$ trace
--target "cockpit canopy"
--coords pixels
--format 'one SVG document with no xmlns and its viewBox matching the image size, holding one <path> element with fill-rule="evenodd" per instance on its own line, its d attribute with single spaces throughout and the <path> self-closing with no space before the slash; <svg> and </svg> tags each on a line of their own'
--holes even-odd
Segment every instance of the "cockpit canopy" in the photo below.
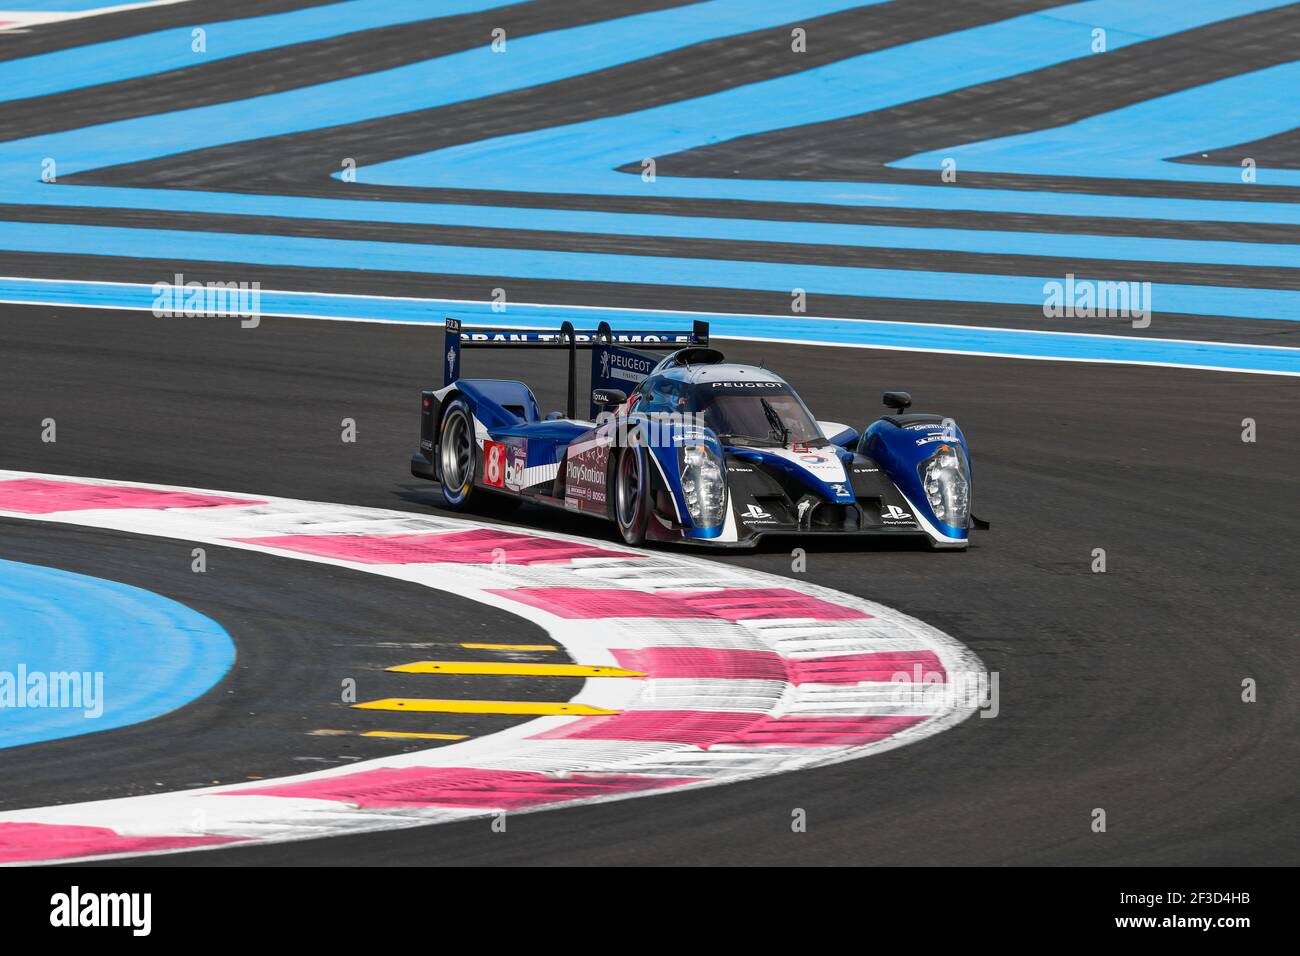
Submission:
<svg viewBox="0 0 1300 956">
<path fill-rule="evenodd" d="M 671 356 L 640 384 L 631 397 L 630 411 L 652 415 L 695 416 L 726 444 L 774 447 L 801 444 L 819 445 L 828 443 L 815 420 L 793 389 L 774 374 L 754 367 L 711 363 L 703 368 L 669 365 Z"/>
</svg>

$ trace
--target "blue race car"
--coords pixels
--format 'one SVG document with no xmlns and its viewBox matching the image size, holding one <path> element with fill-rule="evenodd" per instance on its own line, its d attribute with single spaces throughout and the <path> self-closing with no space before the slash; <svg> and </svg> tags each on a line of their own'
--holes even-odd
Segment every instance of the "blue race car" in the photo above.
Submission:
<svg viewBox="0 0 1300 956">
<path fill-rule="evenodd" d="M 415 476 L 440 482 L 447 506 L 456 509 L 535 502 L 612 520 L 627 544 L 672 540 L 719 546 L 750 546 L 769 535 L 863 535 L 920 538 L 935 548 L 965 549 L 971 528 L 988 526 L 971 515 L 971 468 L 965 437 L 950 418 L 906 412 L 912 401 L 906 392 L 884 392 L 884 404 L 893 411 L 859 433 L 846 425 L 816 420 L 790 385 L 765 368 L 728 363 L 721 352 L 708 346 L 708 323 L 696 322 L 691 332 L 615 332 L 603 321 L 595 331 L 579 331 L 566 321 L 558 332 L 462 327 L 459 319 L 447 318 L 444 336 L 445 385 L 422 390 L 420 444 L 410 463 Z M 461 378 L 461 351 L 474 348 L 568 351 L 568 411 L 543 415 L 531 389 L 524 382 Z M 589 417 L 576 416 L 577 351 L 592 352 L 592 389 Z"/>
</svg>

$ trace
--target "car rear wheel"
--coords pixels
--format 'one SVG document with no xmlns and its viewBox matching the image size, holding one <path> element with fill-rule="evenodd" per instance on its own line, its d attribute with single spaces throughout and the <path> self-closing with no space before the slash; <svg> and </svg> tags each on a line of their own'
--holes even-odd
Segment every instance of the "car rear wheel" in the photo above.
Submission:
<svg viewBox="0 0 1300 956">
<path fill-rule="evenodd" d="M 474 497 L 474 482 L 476 459 L 476 443 L 473 419 L 464 400 L 457 399 L 452 401 L 442 418 L 439 433 L 439 471 L 444 499 L 448 507 L 458 509 L 466 508 Z"/>
<path fill-rule="evenodd" d="M 475 512 L 489 516 L 506 516 L 513 512 L 521 501 L 510 494 L 493 492 L 475 486 L 474 482 L 480 458 L 473 417 L 467 404 L 462 399 L 454 399 L 441 420 L 439 435 L 439 471 L 445 503 L 450 508 L 461 510 L 471 509 Z"/>
</svg>

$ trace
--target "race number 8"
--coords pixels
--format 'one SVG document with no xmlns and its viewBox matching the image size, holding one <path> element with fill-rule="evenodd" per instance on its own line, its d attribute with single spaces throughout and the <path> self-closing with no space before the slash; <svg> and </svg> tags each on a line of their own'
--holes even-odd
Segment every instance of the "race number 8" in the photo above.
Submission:
<svg viewBox="0 0 1300 956">
<path fill-rule="evenodd" d="M 502 487 L 504 482 L 504 444 L 488 441 L 485 445 L 485 471 L 484 480 L 487 485 L 495 487 Z"/>
</svg>

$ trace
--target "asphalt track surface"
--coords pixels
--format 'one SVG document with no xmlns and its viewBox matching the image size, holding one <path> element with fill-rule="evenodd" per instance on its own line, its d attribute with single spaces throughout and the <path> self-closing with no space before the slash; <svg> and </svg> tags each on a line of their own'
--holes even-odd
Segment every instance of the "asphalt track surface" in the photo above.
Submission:
<svg viewBox="0 0 1300 956">
<path fill-rule="evenodd" d="M 1286 864 L 1300 859 L 1300 641 L 1300 518 L 1295 509 L 1297 379 L 1199 371 L 722 341 L 728 356 L 779 370 L 821 418 L 859 425 L 878 417 L 881 389 L 910 389 L 920 410 L 955 416 L 975 450 L 976 512 L 994 524 L 964 555 L 858 545 L 809 546 L 807 578 L 915 614 L 969 646 L 1000 679 L 1000 711 L 905 748 L 830 767 L 701 791 L 513 816 L 504 835 L 480 821 L 342 838 L 149 858 L 147 865 L 418 864 Z M 409 477 L 419 387 L 433 383 L 441 337 L 431 328 L 267 318 L 254 330 L 219 319 L 169 319 L 115 311 L 0 305 L 0 468 L 202 487 L 425 512 L 441 508 L 437 488 Z M 355 672 L 374 675 L 420 644 L 448 657 L 463 640 L 528 641 L 540 633 L 523 620 L 412 586 L 233 550 L 210 549 L 208 575 L 190 573 L 189 544 L 4 520 L 0 557 L 112 578 L 156 591 L 219 620 L 239 646 L 235 671 L 196 704 L 143 725 L 6 751 L 2 809 L 212 784 L 332 766 L 413 745 L 310 731 L 375 727 L 374 718 L 338 703 L 338 680 Z M 759 137 L 742 154 L 774 178 L 911 180 L 880 163 L 921 149 L 1048 125 L 1088 92 L 1095 110 L 1123 104 L 1143 81 L 1166 93 L 1233 69 L 1216 51 L 1238 44 L 1259 66 L 1281 60 L 1292 7 L 1157 40 L 1149 56 L 1117 54 L 1100 75 L 1063 65 L 1052 78 L 985 84 L 957 97 Z M 371 141 L 393 156 L 436 147 L 443 129 L 472 139 L 601 109 L 590 78 L 365 124 L 92 172 L 73 181 L 328 195 L 339 152 Z M 799 249 L 789 244 L 583 236 L 383 226 L 406 241 L 774 259 L 1006 273 L 1086 271 L 1087 263 L 987 253 L 969 257 L 876 249 Z M 1294 226 L 1046 217 L 782 204 L 780 217 L 993 229 L 1054 230 L 1294 243 Z M 66 94 L 56 111 L 31 102 L 0 104 L 6 130 L 41 122 L 48 130 L 207 101 L 223 83 L 252 96 L 255 73 L 219 64 Z M 748 83 L 782 68 L 760 35 L 719 41 L 707 68 L 666 54 L 657 84 L 636 83 L 635 63 L 603 77 L 612 112 L 726 83 L 742 62 Z M 789 308 L 785 293 L 509 280 L 514 300 L 775 313 Z M 490 279 L 361 271 L 342 263 L 331 270 L 241 266 L 240 276 L 276 288 L 482 298 Z M 878 298 L 818 296 L 821 314 L 1042 328 L 1041 309 Z M 32 30 L 0 52 L 5 59 L 193 20 L 184 4 Z M 156 281 L 159 264 L 105 255 L 51 256 L 0 251 L 1 274 Z M 963 3 L 962 21 L 934 26 L 932 4 L 886 6 L 884 36 L 846 34 L 845 49 L 1002 19 L 1049 3 Z M 1148 335 L 1294 345 L 1291 322 L 1158 315 Z M 0 219 L 221 230 L 220 217 L 9 205 Z M 378 31 L 339 41 L 255 80 L 274 88 L 363 68 Z M 547 196 L 549 207 L 776 216 L 775 204 Z M 1139 278 L 1295 289 L 1295 270 L 1173 265 L 1131 267 Z M 364 186 L 356 195 L 404 201 L 530 203 L 518 194 Z M 664 159 L 662 175 L 728 175 L 740 144 L 720 144 Z M 569 515 L 524 508 L 513 521 L 612 540 L 608 527 Z M 526 375 L 547 409 L 562 407 L 561 365 L 544 355 Z M 562 682 L 474 684 L 475 696 L 559 698 Z M 790 575 L 789 543 L 716 559 Z M 581 18 L 583 4 L 513 12 L 541 30 Z M 508 725 L 509 718 L 442 718 L 439 731 L 479 735 Z M 1208 183 L 1148 185 L 1146 193 L 1211 199 L 1228 192 Z M 394 30 L 384 65 L 435 54 Z M 511 359 L 471 352 L 473 375 L 515 377 Z M 220 17 L 298 8 L 309 4 L 223 4 Z M 231 217 L 227 231 L 288 230 L 289 223 Z M 1053 189 L 1123 191 L 1132 184 L 1034 181 Z M 1258 152 L 1261 165 L 1288 148 L 1282 133 Z M 291 228 L 326 236 L 337 226 L 299 219 Z M 1242 679 L 1258 680 L 1259 702 L 1241 703 Z M 40 441 L 41 420 L 58 420 L 58 443 Z M 1097 332 L 1096 321 L 1060 321 L 1053 329 Z M 341 419 L 357 421 L 358 442 L 339 441 Z M 807 811 L 808 832 L 790 832 L 792 809 Z M 492 18 L 473 15 L 459 29 L 476 36 Z M 1090 831 L 1095 807 L 1107 810 L 1107 833 Z M 1244 417 L 1257 422 L 1258 442 L 1240 440 Z M 1095 548 L 1106 549 L 1107 573 L 1092 573 Z M 987 187 L 1026 188 L 986 173 Z M 173 262 L 166 265 L 197 275 L 203 263 Z M 445 697 L 471 693 L 446 677 Z M 620 11 L 672 5 L 615 3 Z M 1027 104 L 1026 89 L 1052 91 Z"/>
<path fill-rule="evenodd" d="M 151 864 L 397 863 L 800 863 L 1101 864 L 1282 863 L 1296 859 L 1296 595 L 1293 582 L 1300 519 L 1283 505 L 1294 487 L 1295 454 L 1286 437 L 1298 386 L 1290 379 L 1201 372 L 723 343 L 736 359 L 777 364 L 819 415 L 849 422 L 873 417 L 879 389 L 910 386 L 919 406 L 956 415 L 976 450 L 977 507 L 995 526 L 963 554 L 830 548 L 810 551 L 807 574 L 816 583 L 877 599 L 959 636 L 1001 679 L 1001 712 L 996 719 L 974 719 L 918 745 L 837 766 L 723 788 L 516 817 L 504 836 L 477 822 L 394 833 L 156 858 Z M 408 477 L 414 394 L 428 381 L 436 335 L 422 328 L 266 319 L 261 327 L 80 310 L 9 309 L 3 315 L 9 402 L 2 438 L 11 468 L 277 494 L 423 512 L 439 507 L 439 492 Z M 47 561 L 151 586 L 224 622 L 240 646 L 237 692 L 286 712 L 251 724 L 222 684 L 196 708 L 117 732 L 102 750 L 74 740 L 6 754 L 23 802 L 54 797 L 70 775 L 49 773 L 58 750 L 75 755 L 76 777 L 118 773 L 125 755 L 185 740 L 176 779 L 196 783 L 271 764 L 221 749 L 251 727 L 292 767 L 292 756 L 323 756 L 319 740 L 286 730 L 295 713 L 319 715 L 339 667 L 307 650 L 282 617 L 338 621 L 324 642 L 428 641 L 419 595 L 387 594 L 388 584 L 326 587 L 291 572 L 273 596 L 257 586 L 259 556 L 221 554 L 206 577 L 189 573 L 187 545 L 164 561 L 157 542 L 118 544 L 104 552 L 84 531 L 13 536 L 7 526 L 1 557 Z M 518 519 L 580 534 L 609 535 L 600 523 L 537 510 Z M 789 550 L 774 545 L 757 554 L 718 558 L 789 575 Z M 550 408 L 560 403 L 559 377 L 538 368 L 539 399 Z M 35 423 L 48 414 L 59 420 L 60 441 L 42 445 Z M 505 374 L 508 362 L 473 352 L 476 373 Z M 1239 702 L 1244 677 L 1259 680 L 1260 703 Z M 358 443 L 337 440 L 342 417 L 357 419 Z M 1243 444 L 1240 421 L 1254 416 L 1261 440 Z M 1107 808 L 1109 832 L 1092 834 L 1090 812 Z M 810 831 L 791 834 L 790 812 L 806 809 Z M 1092 550 L 1106 548 L 1108 572 L 1092 574 Z"/>
</svg>

